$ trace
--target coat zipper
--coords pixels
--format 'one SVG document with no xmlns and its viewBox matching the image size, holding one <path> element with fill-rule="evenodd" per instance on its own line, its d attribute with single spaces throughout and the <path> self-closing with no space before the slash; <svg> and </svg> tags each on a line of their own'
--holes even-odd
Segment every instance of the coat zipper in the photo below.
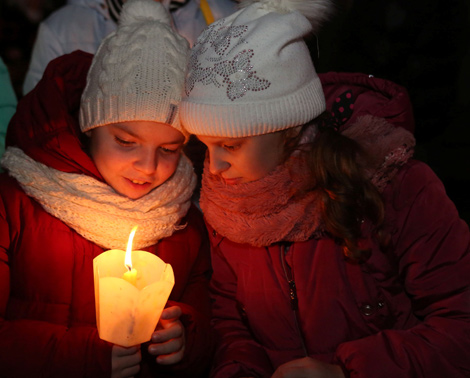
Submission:
<svg viewBox="0 0 470 378">
<path fill-rule="evenodd" d="M 280 247 L 280 257 L 281 263 L 287 282 L 289 286 L 289 295 L 291 307 L 294 313 L 294 317 L 295 325 L 301 340 L 303 352 L 304 352 L 305 356 L 308 356 L 307 350 L 304 338 L 300 328 L 298 317 L 298 300 L 295 281 L 291 273 L 291 269 L 286 266 L 285 256 L 287 252 L 285 245 L 281 244 Z"/>
</svg>

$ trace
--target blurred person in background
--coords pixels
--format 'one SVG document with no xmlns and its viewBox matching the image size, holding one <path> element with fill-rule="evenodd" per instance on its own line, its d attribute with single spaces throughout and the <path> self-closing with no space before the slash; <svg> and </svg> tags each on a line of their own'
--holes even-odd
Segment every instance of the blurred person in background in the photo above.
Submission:
<svg viewBox="0 0 470 378">
<path fill-rule="evenodd" d="M 40 24 L 34 45 L 28 70 L 23 85 L 23 94 L 28 93 L 39 81 L 48 63 L 54 58 L 76 50 L 80 50 L 94 54 L 103 38 L 116 29 L 122 6 L 126 0 L 68 0 L 66 4 L 54 12 Z M 237 3 L 233 0 L 163 0 L 163 5 L 170 10 L 176 30 L 192 45 L 201 31 L 212 21 L 228 15 L 235 11 Z"/>
<path fill-rule="evenodd" d="M 6 132 L 9 122 L 11 118 L 15 112 L 17 103 L 17 99 L 12 86 L 8 70 L 3 61 L 0 57 L 0 157 L 2 156 L 5 149 L 5 140 Z"/>
</svg>

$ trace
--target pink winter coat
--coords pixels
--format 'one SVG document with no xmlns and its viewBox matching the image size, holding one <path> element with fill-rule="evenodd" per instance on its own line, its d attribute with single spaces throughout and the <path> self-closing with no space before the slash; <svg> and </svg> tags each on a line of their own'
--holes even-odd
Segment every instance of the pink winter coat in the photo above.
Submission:
<svg viewBox="0 0 470 378">
<path fill-rule="evenodd" d="M 375 245 L 370 259 L 364 265 L 345 262 L 341 248 L 331 239 L 326 237 L 293 244 L 285 255 L 279 245 L 259 248 L 235 243 L 221 236 L 209 225 L 209 231 L 212 248 L 213 274 L 211 284 L 213 299 L 213 324 L 218 336 L 218 345 L 212 372 L 212 377 L 270 377 L 278 366 L 286 362 L 308 356 L 341 366 L 346 376 L 362 378 L 440 378 L 444 377 L 461 378 L 470 377 L 470 234 L 467 224 L 459 218 L 456 208 L 446 195 L 443 185 L 426 164 L 410 160 L 395 176 L 383 193 L 386 206 L 386 227 L 392 238 L 391 252 L 382 251 Z M 411 109 L 406 92 L 395 84 L 363 75 L 330 73 L 321 77 L 325 90 L 329 109 L 336 96 L 351 88 L 356 100 L 352 121 L 363 113 L 384 117 L 397 126 L 413 129 Z"/>
<path fill-rule="evenodd" d="M 93 272 L 93 258 L 104 252 L 102 248 L 85 239 L 61 221 L 44 211 L 40 204 L 26 195 L 15 180 L 5 173 L 0 176 L 0 377 L 26 377 L 109 377 L 111 373 L 111 344 L 100 340 L 96 329 Z M 44 78 L 32 92 L 24 97 L 10 126 L 7 144 L 17 145 L 36 160 L 62 171 L 85 174 L 102 179 L 93 162 L 81 148 L 77 115 L 80 97 L 92 56 L 81 51 L 57 59 L 49 66 Z M 147 249 L 173 266 L 175 283 L 168 305 L 180 305 L 183 311 L 182 321 L 186 327 L 186 347 L 184 361 L 172 366 L 157 366 L 154 357 L 146 354 L 146 348 L 142 346 L 143 360 L 140 377 L 198 377 L 207 367 L 211 358 L 211 347 L 209 322 L 210 314 L 208 283 L 210 260 L 206 231 L 199 211 L 192 206 L 183 222 L 188 226 Z"/>
</svg>

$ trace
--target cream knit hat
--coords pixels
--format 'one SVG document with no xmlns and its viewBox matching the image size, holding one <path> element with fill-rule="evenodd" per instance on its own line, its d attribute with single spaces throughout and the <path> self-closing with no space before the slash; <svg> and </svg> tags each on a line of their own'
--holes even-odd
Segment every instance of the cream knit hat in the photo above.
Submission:
<svg viewBox="0 0 470 378">
<path fill-rule="evenodd" d="M 117 30 L 104 39 L 95 55 L 87 77 L 87 84 L 81 98 L 80 119 L 81 130 L 85 132 L 94 128 L 112 123 L 131 121 L 153 121 L 168 124 L 188 136 L 187 132 L 182 128 L 179 119 L 179 110 L 189 49 L 187 41 L 172 29 L 170 16 L 161 4 L 153 0 L 128 0 L 123 7 Z"/>
<path fill-rule="evenodd" d="M 181 106 L 181 121 L 189 132 L 198 135 L 233 137 L 244 137 L 269 133 L 304 124 L 321 114 L 326 108 L 322 87 L 312 62 L 308 48 L 303 38 L 310 33 L 315 32 L 332 11 L 332 3 L 328 0 L 253 0 L 245 3 L 246 7 L 233 14 L 210 25 L 201 35 L 191 51 L 185 87 L 185 94 Z"/>
</svg>

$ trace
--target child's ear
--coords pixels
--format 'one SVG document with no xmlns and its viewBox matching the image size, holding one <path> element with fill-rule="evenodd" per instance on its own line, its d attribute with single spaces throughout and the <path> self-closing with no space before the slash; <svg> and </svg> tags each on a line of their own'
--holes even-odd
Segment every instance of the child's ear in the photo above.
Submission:
<svg viewBox="0 0 470 378">
<path fill-rule="evenodd" d="M 85 131 L 85 135 L 88 137 L 91 137 L 91 133 L 92 135 L 91 130 L 90 130 L 86 132 Z"/>
</svg>

